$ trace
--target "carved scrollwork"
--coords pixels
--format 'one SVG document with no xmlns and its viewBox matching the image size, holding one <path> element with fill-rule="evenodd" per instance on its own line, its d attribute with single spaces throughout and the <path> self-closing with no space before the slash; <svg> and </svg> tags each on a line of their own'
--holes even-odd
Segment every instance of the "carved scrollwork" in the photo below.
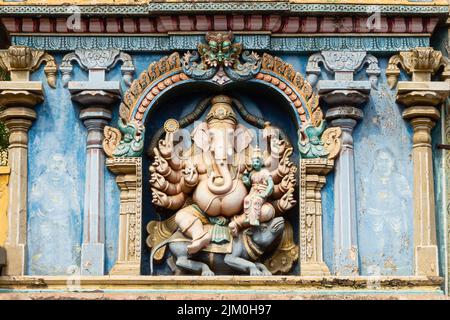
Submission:
<svg viewBox="0 0 450 320">
<path fill-rule="evenodd" d="M 119 129 L 113 128 L 105 125 L 104 134 L 103 148 L 106 154 L 110 157 L 138 157 L 142 154 L 144 146 L 144 139 L 145 127 L 141 124 L 134 122 L 128 122 L 126 125 L 121 118 L 118 122 Z"/>
<path fill-rule="evenodd" d="M 308 77 L 308 81 L 314 86 L 317 82 L 321 73 L 321 69 L 320 65 L 323 65 L 326 71 L 333 74 L 336 73 L 350 72 L 353 74 L 359 71 L 366 65 L 366 73 L 370 80 L 373 88 L 376 88 L 379 75 L 381 74 L 381 70 L 378 64 L 378 59 L 372 55 L 368 54 L 363 51 L 346 52 L 340 51 L 325 51 L 313 55 L 309 58 L 306 70 Z"/>
<path fill-rule="evenodd" d="M 308 124 L 299 130 L 299 145 L 298 145 L 300 153 L 303 159 L 327 158 L 333 160 L 337 158 L 339 154 L 341 146 L 341 142 L 340 138 L 342 133 L 341 129 L 337 127 L 329 128 L 325 130 L 326 126 L 325 122 L 323 119 L 318 127 Z"/>
<path fill-rule="evenodd" d="M 66 86 L 71 79 L 71 75 L 73 70 L 72 61 L 76 61 L 84 70 L 104 70 L 109 71 L 120 61 L 122 61 L 122 65 L 121 70 L 123 75 L 123 79 L 127 86 L 131 86 L 131 82 L 135 69 L 131 56 L 116 49 L 96 50 L 98 49 L 79 49 L 74 52 L 68 54 L 64 56 L 60 69 L 61 69 L 64 86 Z"/>
<path fill-rule="evenodd" d="M 441 67 L 444 67 L 444 78 L 449 76 L 450 66 L 449 59 L 443 56 L 441 52 L 429 47 L 419 47 L 406 52 L 402 52 L 390 58 L 386 72 L 388 83 L 392 89 L 395 87 L 398 81 L 400 74 L 400 67 L 409 74 L 416 72 L 428 73 L 432 75 L 436 73 Z"/>
<path fill-rule="evenodd" d="M 323 134 L 321 140 L 324 146 L 324 149 L 327 151 L 329 160 L 333 160 L 337 158 L 341 149 L 341 138 L 342 132 L 341 128 L 337 127 L 332 127 L 334 128 L 328 128 Z"/>
<path fill-rule="evenodd" d="M 291 271 L 294 264 L 299 258 L 299 247 L 295 244 L 294 239 L 294 235 L 292 225 L 286 221 L 285 226 L 285 230 L 282 237 L 281 241 L 278 247 L 275 251 L 273 255 L 267 259 L 264 263 L 269 270 L 270 270 L 272 274 L 287 274 Z"/>
</svg>

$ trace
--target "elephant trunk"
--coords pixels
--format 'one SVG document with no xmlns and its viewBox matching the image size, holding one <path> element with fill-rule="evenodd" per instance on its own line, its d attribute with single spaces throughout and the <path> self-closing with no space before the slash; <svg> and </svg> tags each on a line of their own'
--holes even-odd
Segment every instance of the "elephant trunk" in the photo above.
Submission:
<svg viewBox="0 0 450 320">
<path fill-rule="evenodd" d="M 222 195 L 228 193 L 231 189 L 233 184 L 233 180 L 231 176 L 231 173 L 226 162 L 227 161 L 222 161 L 215 165 L 217 168 L 218 174 L 215 169 L 208 179 L 208 187 L 211 192 L 217 195 Z"/>
</svg>

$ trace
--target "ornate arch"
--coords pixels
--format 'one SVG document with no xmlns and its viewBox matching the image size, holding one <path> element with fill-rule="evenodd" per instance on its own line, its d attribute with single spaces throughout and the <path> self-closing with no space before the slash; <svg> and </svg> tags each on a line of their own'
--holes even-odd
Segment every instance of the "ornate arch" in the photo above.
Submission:
<svg viewBox="0 0 450 320">
<path fill-rule="evenodd" d="M 277 57 L 264 53 L 261 57 L 253 52 L 242 51 L 242 45 L 234 42 L 232 32 L 226 33 L 210 33 L 206 35 L 207 44 L 198 44 L 198 51 L 188 52 L 182 57 L 176 52 L 150 64 L 131 85 L 124 95 L 120 108 L 120 117 L 118 121 L 118 128 L 105 127 L 105 138 L 103 144 L 105 152 L 108 156 L 107 166 L 117 177 L 117 182 L 121 192 L 119 249 L 117 262 L 110 274 L 139 275 L 141 266 L 142 180 L 141 156 L 144 148 L 145 126 L 147 118 L 152 108 L 160 98 L 176 88 L 197 83 L 204 83 L 221 88 L 238 83 L 253 83 L 265 86 L 279 94 L 286 102 L 295 116 L 297 127 L 316 144 L 324 145 L 327 151 L 320 154 L 300 151 L 305 157 L 306 165 L 302 166 L 302 180 L 306 180 L 306 174 L 323 175 L 333 167 L 333 160 L 337 153 L 331 149 L 339 149 L 338 143 L 339 133 L 333 138 L 328 134 L 324 134 L 327 140 L 318 142 L 309 135 L 321 135 L 325 127 L 322 110 L 319 105 L 319 97 L 313 92 L 311 84 L 290 64 Z M 317 191 L 311 199 L 301 199 L 301 224 L 302 234 L 306 235 L 311 228 L 316 229 L 310 222 L 307 229 L 307 209 L 312 205 L 317 208 L 317 198 L 325 179 L 321 178 L 319 182 L 313 189 Z M 297 259 L 296 248 L 281 248 L 280 256 L 286 256 L 292 261 Z M 302 263 L 311 260 L 304 255 L 308 248 L 308 241 L 301 239 Z M 303 184 L 301 193 L 305 194 L 309 186 Z M 310 149 L 314 147 L 308 140 L 304 148 Z M 323 155 L 326 159 L 306 159 Z M 286 268 L 278 265 L 278 260 L 271 262 L 278 268 Z M 319 207 L 314 210 L 308 209 L 311 214 L 315 215 Z M 323 263 L 312 269 L 324 269 Z M 314 171 L 303 169 L 307 167 L 313 167 Z M 321 232 L 316 235 L 321 239 Z M 316 250 L 311 247 L 310 252 Z"/>
<path fill-rule="evenodd" d="M 219 87 L 225 87 L 230 84 L 238 82 L 253 82 L 267 86 L 279 93 L 290 107 L 296 119 L 298 129 L 311 125 L 319 127 L 323 119 L 323 114 L 319 104 L 319 97 L 313 92 L 311 84 L 290 64 L 277 57 L 264 53 L 261 57 L 254 52 L 242 51 L 242 44 L 232 42 L 233 34 L 229 33 L 208 33 L 206 37 L 208 44 L 198 44 L 198 51 L 188 52 L 182 57 L 176 52 L 150 64 L 148 68 L 134 81 L 124 95 L 123 101 L 120 106 L 119 130 L 109 127 L 105 127 L 105 134 L 104 149 L 109 157 L 132 157 L 141 156 L 143 149 L 143 134 L 147 116 L 152 108 L 161 97 L 177 87 L 194 83 L 203 82 Z M 230 47 L 228 53 L 217 53 L 216 48 L 211 45 L 213 41 Z M 131 134 L 134 139 L 123 139 L 126 134 Z"/>
</svg>

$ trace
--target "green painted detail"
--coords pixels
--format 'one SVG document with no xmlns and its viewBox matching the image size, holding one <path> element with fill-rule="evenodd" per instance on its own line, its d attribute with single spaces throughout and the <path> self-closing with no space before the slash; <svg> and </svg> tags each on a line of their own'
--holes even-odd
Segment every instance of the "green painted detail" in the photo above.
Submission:
<svg viewBox="0 0 450 320">
<path fill-rule="evenodd" d="M 309 123 L 305 128 L 301 130 L 298 146 L 302 158 L 307 159 L 323 158 L 328 156 L 329 152 L 324 148 L 324 144 L 321 140 L 321 137 L 326 127 L 325 121 L 323 119 L 318 127 L 316 127 Z"/>
<path fill-rule="evenodd" d="M 144 147 L 144 138 L 145 130 L 144 126 L 131 122 L 124 124 L 123 120 L 119 119 L 118 123 L 118 127 L 123 136 L 121 141 L 114 151 L 113 155 L 116 157 L 141 157 Z"/>
</svg>

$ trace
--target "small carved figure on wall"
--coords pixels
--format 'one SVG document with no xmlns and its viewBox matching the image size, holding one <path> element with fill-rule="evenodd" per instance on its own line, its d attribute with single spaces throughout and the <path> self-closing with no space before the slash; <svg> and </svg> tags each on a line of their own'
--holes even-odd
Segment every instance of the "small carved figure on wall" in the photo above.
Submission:
<svg viewBox="0 0 450 320">
<path fill-rule="evenodd" d="M 244 229 L 250 226 L 259 226 L 261 222 L 266 222 L 271 220 L 275 215 L 275 210 L 272 204 L 267 202 L 267 198 L 272 195 L 274 188 L 274 183 L 269 171 L 263 167 L 263 162 L 260 149 L 256 147 L 253 153 L 251 170 L 245 172 L 242 178 L 245 185 L 250 188 L 250 192 L 244 199 L 244 214 L 239 216 L 234 216 L 229 225 L 233 236 L 237 237 L 239 229 Z"/>
</svg>

